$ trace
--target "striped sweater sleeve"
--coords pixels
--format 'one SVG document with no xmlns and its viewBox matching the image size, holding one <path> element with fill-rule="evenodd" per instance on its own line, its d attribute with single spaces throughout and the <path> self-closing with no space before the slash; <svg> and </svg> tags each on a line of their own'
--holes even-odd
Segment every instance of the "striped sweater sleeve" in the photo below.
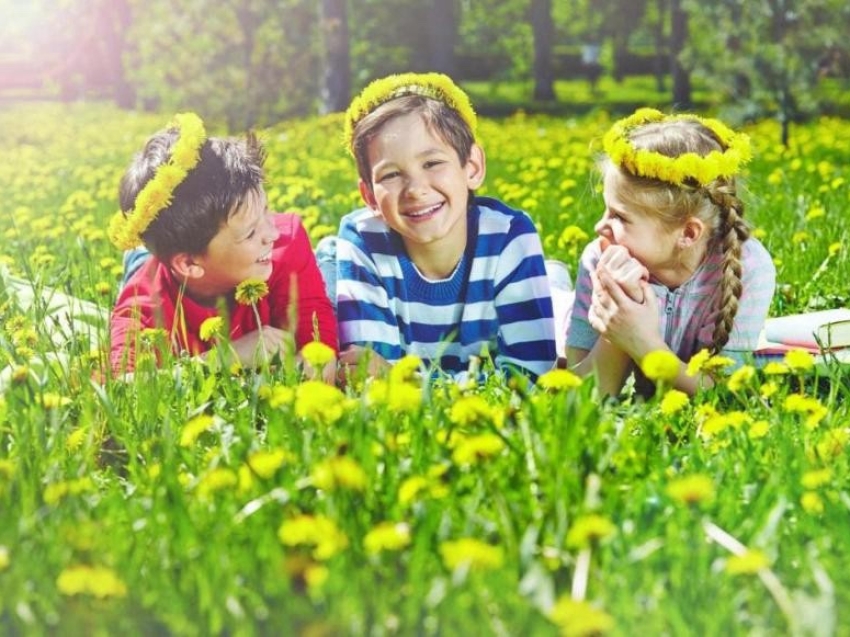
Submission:
<svg viewBox="0 0 850 637">
<path fill-rule="evenodd" d="M 389 284 L 379 271 L 375 258 L 376 254 L 390 254 L 392 238 L 375 219 L 370 219 L 371 211 L 359 210 L 346 216 L 341 223 L 337 248 L 338 269 L 337 292 L 337 308 L 341 349 L 354 345 L 368 346 L 389 362 L 395 362 L 403 356 L 398 321 L 390 306 Z M 400 269 L 396 274 L 401 278 Z"/>
<path fill-rule="evenodd" d="M 497 368 L 504 370 L 518 369 L 534 379 L 552 368 L 556 357 L 554 323 L 550 286 L 546 273 L 540 237 L 530 218 L 525 213 L 514 213 L 510 218 L 510 223 L 506 236 L 497 240 L 499 250 L 493 254 L 493 239 L 497 236 L 488 216 L 482 215 L 475 258 L 497 258 L 494 283 L 495 303 L 498 326 L 497 350 L 495 361 Z"/>
</svg>

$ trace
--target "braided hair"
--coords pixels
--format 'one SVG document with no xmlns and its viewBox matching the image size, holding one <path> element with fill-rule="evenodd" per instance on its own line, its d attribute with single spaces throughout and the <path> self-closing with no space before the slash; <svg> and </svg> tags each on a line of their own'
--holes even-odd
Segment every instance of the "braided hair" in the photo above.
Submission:
<svg viewBox="0 0 850 637">
<path fill-rule="evenodd" d="M 603 175 L 610 171 L 618 171 L 617 187 L 619 198 L 631 208 L 658 219 L 670 229 L 678 228 L 690 218 L 696 218 L 703 222 L 710 231 L 709 251 L 719 249 L 722 253 L 722 273 L 715 326 L 713 331 L 711 349 L 715 354 L 722 350 L 730 337 L 743 288 L 742 277 L 742 244 L 750 237 L 750 228 L 744 218 L 744 204 L 737 195 L 734 177 L 722 177 L 703 185 L 689 179 L 679 186 L 654 178 L 636 176 L 605 158 L 601 166 Z M 690 152 L 703 157 L 712 151 L 725 151 L 723 144 L 711 130 L 696 121 L 681 120 L 646 124 L 629 131 L 629 138 L 634 147 L 650 150 L 668 157 L 676 157 Z"/>
</svg>

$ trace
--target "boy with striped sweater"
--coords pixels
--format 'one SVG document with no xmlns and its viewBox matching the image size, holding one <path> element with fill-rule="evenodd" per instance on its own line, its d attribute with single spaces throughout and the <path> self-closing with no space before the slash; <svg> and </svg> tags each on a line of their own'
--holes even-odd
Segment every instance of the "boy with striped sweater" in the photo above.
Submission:
<svg viewBox="0 0 850 637">
<path fill-rule="evenodd" d="M 493 198 L 475 197 L 473 191 L 482 184 L 486 171 L 485 154 L 475 139 L 476 117 L 466 95 L 445 75 L 407 73 L 374 81 L 351 103 L 345 118 L 346 142 L 358 165 L 360 193 L 368 207 L 343 217 L 335 247 L 336 302 L 341 346 L 340 367 L 343 372 L 364 365 L 370 375 L 378 374 L 407 354 L 419 356 L 434 372 L 459 379 L 468 373 L 471 361 L 486 355 L 501 373 L 519 373 L 532 379 L 552 368 L 556 358 L 552 300 L 539 236 L 529 216 Z"/>
</svg>

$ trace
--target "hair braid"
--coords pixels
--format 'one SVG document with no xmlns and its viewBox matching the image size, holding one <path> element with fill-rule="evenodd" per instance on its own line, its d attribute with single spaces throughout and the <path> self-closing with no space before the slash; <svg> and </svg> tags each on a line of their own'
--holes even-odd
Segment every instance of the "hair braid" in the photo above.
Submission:
<svg viewBox="0 0 850 637">
<path fill-rule="evenodd" d="M 715 354 L 721 351 L 729 339 L 733 326 L 743 288 L 742 277 L 742 244 L 750 237 L 750 229 L 743 217 L 743 204 L 734 193 L 734 189 L 725 184 L 715 189 L 706 189 L 711 200 L 719 208 L 720 218 L 717 239 L 723 254 L 718 314 L 712 338 L 712 349 Z"/>
</svg>

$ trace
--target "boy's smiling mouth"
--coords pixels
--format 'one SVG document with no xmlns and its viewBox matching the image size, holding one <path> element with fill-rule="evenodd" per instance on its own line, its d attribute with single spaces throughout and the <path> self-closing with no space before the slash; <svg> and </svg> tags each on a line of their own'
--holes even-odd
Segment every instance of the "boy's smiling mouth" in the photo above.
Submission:
<svg viewBox="0 0 850 637">
<path fill-rule="evenodd" d="M 417 221 L 428 219 L 439 211 L 443 206 L 445 202 L 441 202 L 415 210 L 409 210 L 404 212 L 403 215 L 407 218 Z"/>
<path fill-rule="evenodd" d="M 270 251 L 265 254 L 259 258 L 257 259 L 257 263 L 266 264 L 270 262 L 272 253 L 271 251 Z"/>
</svg>

